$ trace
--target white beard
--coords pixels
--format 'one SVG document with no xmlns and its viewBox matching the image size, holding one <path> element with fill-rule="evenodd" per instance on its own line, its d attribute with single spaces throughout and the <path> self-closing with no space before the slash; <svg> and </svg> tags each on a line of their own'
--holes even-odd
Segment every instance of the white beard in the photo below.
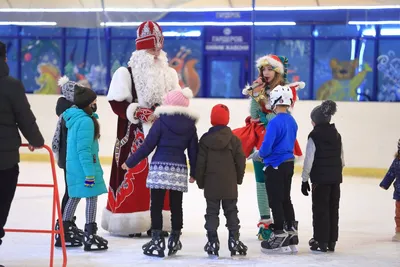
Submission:
<svg viewBox="0 0 400 267">
<path fill-rule="evenodd" d="M 138 102 L 139 106 L 149 108 L 156 104 L 162 104 L 165 94 L 171 90 L 175 89 L 171 82 L 171 69 L 168 65 L 168 60 L 165 52 L 161 51 L 159 56 L 155 60 L 154 56 L 146 52 L 146 50 L 139 50 L 133 52 L 128 64 L 132 69 L 132 73 L 136 90 L 138 97 Z"/>
</svg>

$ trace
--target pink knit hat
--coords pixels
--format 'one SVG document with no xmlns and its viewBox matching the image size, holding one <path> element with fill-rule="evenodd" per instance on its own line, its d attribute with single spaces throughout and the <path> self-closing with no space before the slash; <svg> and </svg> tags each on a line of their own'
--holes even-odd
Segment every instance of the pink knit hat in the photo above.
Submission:
<svg viewBox="0 0 400 267">
<path fill-rule="evenodd" d="M 188 107 L 189 105 L 189 99 L 193 97 L 192 89 L 188 88 L 183 88 L 185 89 L 176 89 L 169 92 L 167 94 L 164 98 L 164 100 L 163 105 L 178 106 Z"/>
</svg>

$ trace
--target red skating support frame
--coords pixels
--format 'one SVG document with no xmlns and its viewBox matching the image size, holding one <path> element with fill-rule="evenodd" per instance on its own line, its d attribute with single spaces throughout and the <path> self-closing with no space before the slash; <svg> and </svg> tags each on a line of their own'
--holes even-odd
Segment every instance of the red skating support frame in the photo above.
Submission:
<svg viewBox="0 0 400 267">
<path fill-rule="evenodd" d="M 63 267 L 67 267 L 67 257 L 63 226 L 59 195 L 57 180 L 55 164 L 54 156 L 51 149 L 45 144 L 42 148 L 47 150 L 49 154 L 52 172 L 53 180 L 53 184 L 17 184 L 17 186 L 22 187 L 32 187 L 53 188 L 53 197 L 52 220 L 52 230 L 28 229 L 5 229 L 5 232 L 31 233 L 42 233 L 51 234 L 50 260 L 50 267 L 53 267 L 54 261 L 54 246 L 55 234 L 60 234 L 61 240 L 63 259 Z M 55 223 L 56 211 L 58 216 L 59 226 L 59 230 L 55 230 Z M 28 144 L 22 144 L 21 147 L 28 147 Z"/>
</svg>

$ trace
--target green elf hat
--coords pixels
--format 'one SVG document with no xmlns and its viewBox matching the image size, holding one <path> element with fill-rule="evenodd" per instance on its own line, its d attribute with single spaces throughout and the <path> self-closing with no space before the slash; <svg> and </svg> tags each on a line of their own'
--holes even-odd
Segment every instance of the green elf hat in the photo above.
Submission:
<svg viewBox="0 0 400 267">
<path fill-rule="evenodd" d="M 260 58 L 256 61 L 256 65 L 259 71 L 260 74 L 261 72 L 261 68 L 267 66 L 272 66 L 273 70 L 278 73 L 282 74 L 284 79 L 287 80 L 288 61 L 287 57 L 274 55 L 273 54 L 269 54 Z"/>
</svg>

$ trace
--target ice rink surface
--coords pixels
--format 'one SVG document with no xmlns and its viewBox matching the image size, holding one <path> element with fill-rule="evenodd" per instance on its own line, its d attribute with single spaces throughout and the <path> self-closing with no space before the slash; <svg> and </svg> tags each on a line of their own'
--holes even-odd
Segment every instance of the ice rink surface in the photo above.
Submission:
<svg viewBox="0 0 400 267">
<path fill-rule="evenodd" d="M 241 240 L 250 248 L 246 258 L 231 259 L 227 244 L 227 232 L 222 210 L 221 209 L 219 235 L 221 246 L 219 260 L 208 259 L 203 249 L 206 242 L 204 226 L 205 201 L 202 191 L 194 184 L 190 184 L 188 193 L 184 194 L 184 226 L 182 238 L 183 249 L 174 258 L 155 259 L 143 255 L 141 247 L 149 238 L 128 238 L 111 236 L 100 227 L 101 213 L 107 201 L 107 195 L 99 196 L 97 220 L 99 225 L 99 234 L 109 240 L 109 250 L 105 252 L 84 252 L 82 248 L 68 249 L 68 266 L 79 267 L 156 266 L 263 266 L 325 266 L 329 267 L 374 266 L 400 266 L 400 243 L 394 243 L 390 240 L 394 233 L 394 201 L 392 197 L 393 189 L 384 192 L 379 186 L 380 179 L 368 178 L 345 177 L 343 181 L 340 214 L 340 235 L 335 253 L 317 254 L 310 252 L 308 248 L 308 241 L 312 236 L 311 198 L 303 196 L 300 191 L 301 179 L 297 173 L 293 178 L 292 197 L 299 226 L 299 253 L 295 255 L 265 255 L 260 250 L 260 241 L 256 239 L 258 216 L 255 181 L 253 173 L 247 173 L 243 183 L 239 188 L 239 218 L 241 222 Z M 52 194 L 50 189 L 18 187 L 7 226 L 7 228 L 50 229 L 52 200 Z M 8 267 L 42 267 L 49 266 L 50 234 L 31 234 L 7 233 L 0 248 L 0 263 Z M 41 183 L 52 182 L 50 165 L 45 163 L 32 163 L 22 162 L 20 166 L 20 183 Z M 76 211 L 78 227 L 83 228 L 85 221 L 84 211 L 86 202 L 82 201 Z M 63 173 L 57 168 L 61 197 L 64 190 Z M 55 266 L 61 266 L 62 253 L 60 249 L 55 250 Z M 104 165 L 107 185 L 110 166 Z"/>
</svg>

